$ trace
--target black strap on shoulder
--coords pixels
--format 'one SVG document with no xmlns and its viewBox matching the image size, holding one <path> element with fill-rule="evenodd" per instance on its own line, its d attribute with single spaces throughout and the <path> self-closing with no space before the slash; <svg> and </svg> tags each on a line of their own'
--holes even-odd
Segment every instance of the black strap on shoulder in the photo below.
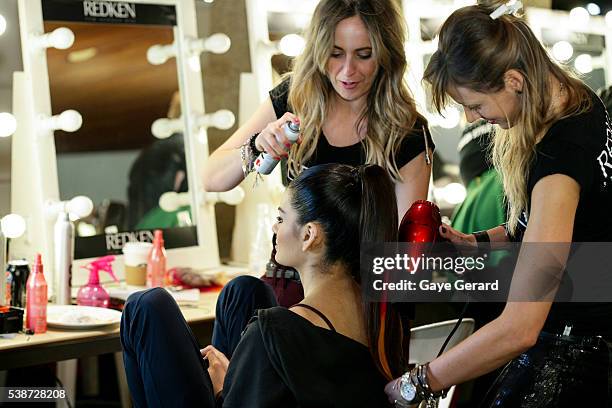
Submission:
<svg viewBox="0 0 612 408">
<path fill-rule="evenodd" d="M 336 332 L 336 330 L 329 319 L 321 312 L 317 309 L 312 306 L 305 304 L 299 303 L 292 306 L 293 307 L 302 307 L 312 311 L 313 312 L 319 316 L 328 326 L 332 331 Z"/>
</svg>

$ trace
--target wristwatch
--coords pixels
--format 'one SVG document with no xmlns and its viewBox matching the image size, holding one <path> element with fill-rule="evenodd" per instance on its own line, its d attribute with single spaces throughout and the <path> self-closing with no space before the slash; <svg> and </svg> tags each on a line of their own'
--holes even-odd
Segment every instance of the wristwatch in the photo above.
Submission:
<svg viewBox="0 0 612 408">
<path fill-rule="evenodd" d="M 401 397 L 409 404 L 414 404 L 421 401 L 421 399 L 417 392 L 417 388 L 412 382 L 410 378 L 410 373 L 408 372 L 403 374 L 399 382 L 399 389 Z"/>
</svg>

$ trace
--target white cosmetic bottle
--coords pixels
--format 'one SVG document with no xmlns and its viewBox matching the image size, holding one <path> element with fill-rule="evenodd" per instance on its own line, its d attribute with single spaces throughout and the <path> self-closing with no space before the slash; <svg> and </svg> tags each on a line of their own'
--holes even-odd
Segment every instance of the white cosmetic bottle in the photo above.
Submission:
<svg viewBox="0 0 612 408">
<path fill-rule="evenodd" d="M 67 305 L 71 304 L 71 287 L 72 265 L 74 257 L 74 235 L 75 231 L 73 223 L 70 221 L 68 213 L 62 211 L 58 215 L 57 221 L 54 226 L 54 241 L 55 251 L 54 262 L 56 282 L 55 288 L 56 298 L 56 303 L 60 305 Z"/>
</svg>

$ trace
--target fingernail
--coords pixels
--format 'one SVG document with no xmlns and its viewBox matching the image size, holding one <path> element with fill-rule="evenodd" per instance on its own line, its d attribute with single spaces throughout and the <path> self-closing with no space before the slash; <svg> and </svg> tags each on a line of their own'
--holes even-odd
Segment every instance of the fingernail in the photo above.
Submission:
<svg viewBox="0 0 612 408">
<path fill-rule="evenodd" d="M 447 232 L 446 226 L 445 228 L 443 225 L 442 230 L 442 232 L 445 233 Z"/>
<path fill-rule="evenodd" d="M 288 148 L 288 150 L 291 146 L 291 144 L 289 143 L 285 143 L 286 148 Z"/>
</svg>

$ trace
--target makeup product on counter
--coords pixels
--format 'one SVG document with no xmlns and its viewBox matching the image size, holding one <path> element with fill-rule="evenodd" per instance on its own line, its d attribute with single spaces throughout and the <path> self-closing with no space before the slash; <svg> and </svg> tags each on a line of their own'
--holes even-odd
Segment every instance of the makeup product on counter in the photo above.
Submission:
<svg viewBox="0 0 612 408">
<path fill-rule="evenodd" d="M 47 314 L 48 292 L 48 287 L 44 276 L 41 255 L 37 253 L 32 270 L 27 282 L 27 288 L 26 293 L 27 297 L 26 308 L 26 328 L 32 330 L 35 334 L 47 332 Z"/>
<path fill-rule="evenodd" d="M 71 288 L 72 266 L 74 255 L 74 226 L 66 212 L 60 212 L 54 227 L 54 247 L 55 253 L 54 259 L 55 263 L 56 295 L 55 303 L 59 305 L 67 305 L 71 304 Z"/>
<path fill-rule="evenodd" d="M 16 333 L 23 330 L 23 309 L 19 308 L 6 306 L 2 306 L 0 309 L 0 334 L 11 333 Z"/>
<path fill-rule="evenodd" d="M 6 284 L 5 291 L 5 300 L 3 304 L 6 306 L 10 306 L 11 304 L 12 290 L 12 276 L 8 270 L 8 268 L 5 273 Z"/>
<path fill-rule="evenodd" d="M 115 259 L 114 255 L 109 255 L 97 259 L 82 268 L 90 270 L 88 283 L 80 288 L 77 294 L 77 305 L 84 306 L 101 307 L 106 308 L 109 306 L 110 296 L 104 287 L 100 284 L 99 273 L 102 271 L 109 273 L 112 278 L 117 282 L 119 282 L 114 273 L 112 267 L 112 263 Z"/>
<path fill-rule="evenodd" d="M 254 163 L 255 170 L 260 174 L 266 175 L 271 173 L 276 166 L 280 160 L 276 160 L 273 156 L 267 153 L 261 153 Z M 292 145 L 298 141 L 300 130 L 299 124 L 295 123 L 291 121 L 287 121 L 283 127 L 285 135 L 289 140 Z"/>
<path fill-rule="evenodd" d="M 26 308 L 26 288 L 28 279 L 30 274 L 30 270 L 28 262 L 24 260 L 13 260 L 8 263 L 7 271 L 11 276 L 11 301 L 10 305 L 15 307 L 22 308 Z"/>
<path fill-rule="evenodd" d="M 124 255 L 125 277 L 127 285 L 144 286 L 146 285 L 147 264 L 148 256 L 153 246 L 151 243 L 145 242 L 128 242 L 123 247 L 122 251 Z"/>
<path fill-rule="evenodd" d="M 167 284 L 166 261 L 166 255 L 164 245 L 163 233 L 162 230 L 155 230 L 153 246 L 148 256 L 147 265 L 147 287 L 162 287 Z"/>
</svg>

